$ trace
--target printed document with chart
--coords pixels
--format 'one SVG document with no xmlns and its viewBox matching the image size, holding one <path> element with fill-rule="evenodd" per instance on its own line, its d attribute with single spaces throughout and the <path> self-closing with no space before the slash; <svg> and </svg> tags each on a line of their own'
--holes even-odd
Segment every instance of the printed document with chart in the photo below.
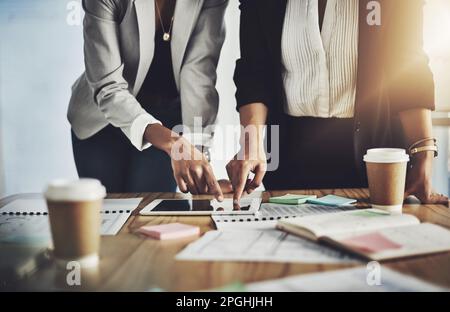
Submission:
<svg viewBox="0 0 450 312">
<path fill-rule="evenodd" d="M 229 231 L 211 231 L 204 234 L 202 238 L 190 244 L 176 256 L 176 260 L 203 261 L 249 261 L 272 262 L 291 262 L 314 263 L 352 263 L 357 260 L 343 253 L 307 240 L 274 229 L 258 230 L 247 229 L 241 231 L 237 230 Z"/>
</svg>

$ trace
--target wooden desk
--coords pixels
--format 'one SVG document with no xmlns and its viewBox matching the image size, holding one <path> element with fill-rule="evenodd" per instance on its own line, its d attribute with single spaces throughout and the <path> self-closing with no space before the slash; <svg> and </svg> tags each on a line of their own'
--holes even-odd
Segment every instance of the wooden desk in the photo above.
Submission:
<svg viewBox="0 0 450 312">
<path fill-rule="evenodd" d="M 83 273 L 81 287 L 68 287 L 65 281 L 67 272 L 52 265 L 41 269 L 32 276 L 18 285 L 19 289 L 46 290 L 101 290 L 124 291 L 143 291 L 155 288 L 171 291 L 184 291 L 208 289 L 223 286 L 236 281 L 249 282 L 285 277 L 290 275 L 340 269 L 349 265 L 338 265 L 278 263 L 222 262 L 197 262 L 175 261 L 174 256 L 190 242 L 190 240 L 161 242 L 149 239 L 144 239 L 133 233 L 135 229 L 145 224 L 155 224 L 175 222 L 181 222 L 200 226 L 203 233 L 215 228 L 210 217 L 147 217 L 139 216 L 136 210 L 119 234 L 113 237 L 102 237 L 101 262 L 99 270 Z M 450 287 L 450 253 L 441 254 L 385 263 L 386 266 L 440 285 Z M 450 209 L 444 206 L 434 205 L 406 205 L 404 211 L 415 215 L 423 222 L 431 222 L 450 228 Z M 367 207 L 368 191 L 360 189 L 346 189 L 342 190 L 299 191 L 297 193 L 322 195 L 335 194 L 358 199 L 360 207 Z M 185 198 L 184 194 L 172 194 L 156 193 L 154 194 L 121 194 L 109 195 L 110 198 L 145 197 L 138 208 L 143 207 L 156 198 Z M 29 197 L 34 195 L 17 195 L 0 200 L 0 208 L 13 199 Z M 265 192 L 261 195 L 265 201 L 272 196 L 288 193 L 284 192 Z M 6 252 L 4 248 L 0 246 L 0 253 Z"/>
</svg>

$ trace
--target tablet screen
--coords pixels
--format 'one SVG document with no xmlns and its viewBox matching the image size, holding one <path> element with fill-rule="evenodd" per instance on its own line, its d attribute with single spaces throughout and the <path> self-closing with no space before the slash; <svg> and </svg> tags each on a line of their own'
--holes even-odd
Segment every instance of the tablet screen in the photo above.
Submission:
<svg viewBox="0 0 450 312">
<path fill-rule="evenodd" d="M 154 212 L 185 212 L 194 211 L 199 212 L 203 211 L 207 212 L 208 211 L 212 212 L 217 211 L 237 211 L 233 207 L 233 201 L 230 199 L 225 199 L 222 203 L 215 200 L 163 200 L 151 210 Z M 240 211 L 248 211 L 251 206 L 251 200 L 241 200 Z"/>
</svg>

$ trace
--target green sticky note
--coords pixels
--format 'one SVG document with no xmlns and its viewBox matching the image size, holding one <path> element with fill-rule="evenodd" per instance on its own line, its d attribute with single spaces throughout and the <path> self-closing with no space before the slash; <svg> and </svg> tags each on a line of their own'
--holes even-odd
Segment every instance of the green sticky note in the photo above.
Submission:
<svg viewBox="0 0 450 312">
<path fill-rule="evenodd" d="M 317 196 L 315 195 L 303 195 L 291 194 L 287 194 L 287 195 L 276 197 L 272 197 L 269 199 L 269 203 L 283 204 L 288 205 L 297 205 L 306 203 L 307 200 L 317 198 Z"/>
</svg>

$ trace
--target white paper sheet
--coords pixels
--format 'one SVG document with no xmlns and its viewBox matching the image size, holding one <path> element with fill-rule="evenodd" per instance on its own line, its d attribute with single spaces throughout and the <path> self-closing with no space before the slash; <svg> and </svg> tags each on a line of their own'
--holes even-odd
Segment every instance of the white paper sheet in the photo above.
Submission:
<svg viewBox="0 0 450 312">
<path fill-rule="evenodd" d="M 218 230 L 230 230 L 255 229 L 259 230 L 266 229 L 274 229 L 278 219 L 302 217 L 313 215 L 331 213 L 335 213 L 345 211 L 354 210 L 357 208 L 353 206 L 333 207 L 327 206 L 306 204 L 298 205 L 284 205 L 280 204 L 264 203 L 257 214 L 253 216 L 212 216 L 213 219 Z"/>
<path fill-rule="evenodd" d="M 299 292 L 303 291 L 310 292 L 387 292 L 448 291 L 450 290 L 423 281 L 383 267 L 379 270 L 380 274 L 379 285 L 372 275 L 370 270 L 365 267 L 359 267 L 355 268 L 319 273 L 308 274 L 268 281 L 249 284 L 245 286 L 245 290 L 253 292 Z"/>
<path fill-rule="evenodd" d="M 275 262 L 329 263 L 348 263 L 355 262 L 355 259 L 345 254 L 335 250 L 277 230 L 246 230 L 240 231 L 234 230 L 232 231 L 211 231 L 206 233 L 203 237 L 189 245 L 175 257 L 179 260 L 204 261 L 252 261 Z"/>
<path fill-rule="evenodd" d="M 9 243 L 17 243 L 37 245 L 43 245 L 47 246 L 51 240 L 48 218 L 48 215 L 0 215 L 0 242 Z"/>
<path fill-rule="evenodd" d="M 51 237 L 46 204 L 44 198 L 36 198 L 34 199 L 22 199 L 11 202 L 0 210 L 0 242 L 15 243 L 24 243 L 41 244 L 50 243 Z M 132 198 L 130 199 L 105 199 L 101 212 L 102 216 L 101 235 L 116 235 L 125 223 L 133 211 L 143 198 Z"/>
<path fill-rule="evenodd" d="M 214 215 L 213 217 L 212 217 L 215 222 L 217 230 L 226 231 L 235 230 L 239 231 L 246 230 L 272 230 L 276 229 L 277 220 L 261 221 L 257 221 L 235 222 L 216 222 Z"/>
</svg>

